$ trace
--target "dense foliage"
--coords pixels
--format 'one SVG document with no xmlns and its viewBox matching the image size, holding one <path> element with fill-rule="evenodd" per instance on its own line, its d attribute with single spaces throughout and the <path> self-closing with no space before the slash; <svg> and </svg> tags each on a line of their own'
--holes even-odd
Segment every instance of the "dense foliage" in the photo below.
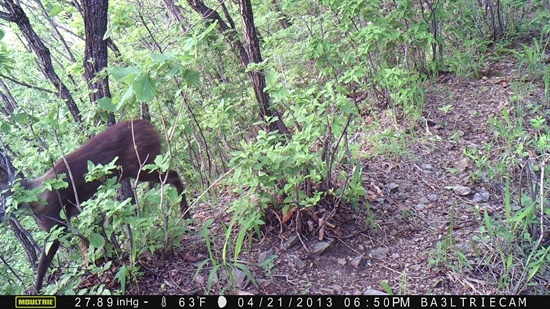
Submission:
<svg viewBox="0 0 550 309">
<path fill-rule="evenodd" d="M 285 214 L 317 206 L 340 205 L 366 212 L 362 172 L 364 160 L 380 154 L 406 155 L 403 139 L 423 114 L 424 82 L 445 72 L 474 78 L 486 70 L 484 59 L 490 52 L 508 52 L 512 44 L 523 42 L 525 66 L 544 85 L 547 100 L 550 96 L 550 72 L 539 63 L 549 45 L 550 31 L 548 0 L 463 1 L 288 0 L 252 1 L 253 18 L 241 15 L 249 1 L 109 1 L 107 31 L 102 35 L 108 46 L 108 67 L 95 75 L 91 81 L 108 79 L 111 95 L 92 101 L 90 82 L 86 77 L 85 60 L 85 17 L 79 1 L 26 0 L 18 2 L 44 46 L 49 50 L 53 69 L 77 106 L 82 122 L 78 122 L 59 86 L 53 83 L 21 28 L 7 16 L 13 1 L 0 0 L 0 93 L 3 104 L 0 108 L 0 150 L 12 156 L 14 166 L 27 177 L 38 177 L 63 155 L 75 149 L 89 137 L 105 129 L 110 114 L 119 120 L 149 117 L 162 134 L 167 152 L 152 168 L 179 170 L 187 185 L 187 194 L 193 205 L 203 204 L 232 214 L 222 253 L 211 251 L 210 262 L 231 268 L 252 234 L 260 236 L 266 212 L 271 208 Z M 130 255 L 130 262 L 116 273 L 122 288 L 114 292 L 101 285 L 79 292 L 80 267 L 68 267 L 58 283 L 47 287 L 45 293 L 124 293 L 127 277 L 140 275 L 134 260 L 143 253 L 177 245 L 186 228 L 175 205 L 179 196 L 168 186 L 150 190 L 140 185 L 137 204 L 116 200 L 117 181 L 106 181 L 94 200 L 86 202 L 83 213 L 72 224 L 90 240 L 89 260 Z M 9 233 L 0 233 L 4 262 L 0 267 L 2 293 L 21 293 L 33 282 L 32 272 L 16 239 Z M 40 242 L 46 238 L 29 216 L 22 216 L 22 220 Z M 90 177 L 101 178 L 117 165 L 90 167 Z M 200 3 L 216 11 L 218 20 L 200 10 Z M 75 244 L 77 237 L 61 236 L 67 248 Z M 71 251 L 66 259 L 79 263 L 79 255 Z M 103 273 L 112 265 L 107 263 L 92 270 Z M 207 243 L 210 239 L 207 222 L 202 230 Z M 383 114 L 393 121 L 388 125 L 379 121 Z M 5 265 L 15 268 L 20 280 Z"/>
</svg>

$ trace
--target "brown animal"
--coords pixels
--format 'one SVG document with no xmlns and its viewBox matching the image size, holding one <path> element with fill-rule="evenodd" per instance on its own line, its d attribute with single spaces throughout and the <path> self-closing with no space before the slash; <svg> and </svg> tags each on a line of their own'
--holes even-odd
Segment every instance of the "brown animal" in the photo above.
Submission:
<svg viewBox="0 0 550 309">
<path fill-rule="evenodd" d="M 34 202 L 18 206 L 31 208 L 41 228 L 49 232 L 54 225 L 68 225 L 60 218 L 60 213 L 63 207 L 68 219 L 80 213 L 77 201 L 82 202 L 92 197 L 100 185 L 101 181 L 85 182 L 84 175 L 87 171 L 87 161 L 91 160 L 95 164 L 109 164 L 115 157 L 119 157 L 116 163 L 120 168 L 117 176 L 119 180 L 127 178 L 136 178 L 140 181 L 146 181 L 154 183 L 166 182 L 174 186 L 182 197 L 180 208 L 187 218 L 187 203 L 183 193 L 184 189 L 178 173 L 173 170 L 168 170 L 166 174 L 141 170 L 143 165 L 152 163 L 157 155 L 161 153 L 161 144 L 158 132 L 146 120 L 136 120 L 117 123 L 103 132 L 91 138 L 80 147 L 60 160 L 41 177 L 31 180 L 18 180 L 23 188 L 33 189 L 41 186 L 44 180 L 53 178 L 61 174 L 66 174 L 67 188 L 54 191 L 45 191 L 38 197 L 47 203 Z M 37 293 L 40 291 L 45 274 L 60 244 L 58 240 L 54 240 L 48 252 L 43 252 L 38 267 L 35 288 Z M 14 179 L 0 165 L 0 192 L 12 187 Z M 0 221 L 5 218 L 5 196 L 1 196 Z M 9 190 L 4 194 L 10 194 Z"/>
</svg>

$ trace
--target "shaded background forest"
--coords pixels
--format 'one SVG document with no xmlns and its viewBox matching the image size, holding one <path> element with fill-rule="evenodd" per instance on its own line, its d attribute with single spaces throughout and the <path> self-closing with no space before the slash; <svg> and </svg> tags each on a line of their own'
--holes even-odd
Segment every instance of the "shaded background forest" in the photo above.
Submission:
<svg viewBox="0 0 550 309">
<path fill-rule="evenodd" d="M 83 203 L 84 212 L 72 224 L 90 239 L 89 261 L 101 261 L 84 268 L 75 244 L 78 238 L 56 230 L 48 237 L 59 237 L 68 249 L 58 255 L 58 265 L 65 265 L 63 272 L 45 288 L 45 293 L 125 293 L 128 285 L 139 280 L 143 270 L 136 261 L 145 256 L 162 255 L 182 247 L 182 240 L 192 234 L 206 244 L 207 256 L 195 263 L 193 268 L 209 272 L 201 292 L 235 292 L 235 278 L 219 275 L 237 268 L 254 282 L 250 267 L 239 259 L 257 241 L 269 235 L 271 224 L 323 240 L 327 223 L 340 214 L 359 213 L 368 229 L 377 229 L 370 206 L 382 195 L 367 179 L 370 161 L 380 157 L 396 159 L 409 157 L 408 146 L 417 143 L 415 129 L 431 126 L 425 107 L 428 84 L 450 76 L 474 80 L 496 76 L 492 64 L 506 57 L 513 58 L 521 77 L 505 82 L 520 90 L 527 81 L 538 95 L 535 104 L 499 110 L 492 127 L 495 139 L 507 145 L 490 160 L 468 153 L 476 169 L 468 176 L 472 182 L 497 182 L 502 184 L 501 217 L 493 218 L 480 210 L 480 238 L 471 238 L 497 252 L 500 276 L 488 279 L 497 293 L 548 292 L 538 279 L 548 277 L 548 208 L 543 193 L 548 184 L 544 174 L 550 143 L 547 127 L 550 81 L 549 58 L 550 2 L 545 0 L 419 1 L 330 0 L 140 1 L 80 1 L 0 0 L 0 150 L 25 177 L 38 177 L 58 159 L 117 121 L 140 118 L 149 119 L 163 136 L 166 154 L 155 162 L 158 170 L 175 169 L 182 175 L 195 221 L 182 219 L 176 205 L 179 198 L 173 188 L 139 186 L 135 193 L 136 203 L 116 200 L 118 184 L 109 182 L 97 194 L 97 199 Z M 12 222 L 3 226 L 0 273 L 2 294 L 22 294 L 32 283 L 37 249 L 46 237 L 29 215 L 17 214 L 22 226 Z M 81 287 L 84 274 L 110 273 L 114 286 L 103 283 Z M 37 244 L 24 247 L 15 236 L 23 227 L 30 230 Z M 452 100 L 438 108 L 444 115 L 456 108 Z M 211 290 L 214 280 L 227 280 L 225 288 Z M 91 172 L 104 176 L 112 167 L 99 166 Z M 527 165 L 531 171 L 529 180 L 521 180 Z M 442 267 L 445 261 L 435 259 L 433 267 Z M 434 249 L 446 251 L 449 241 Z M 525 116 L 525 126 L 514 126 Z M 387 292 L 397 289 L 383 284 Z"/>
</svg>

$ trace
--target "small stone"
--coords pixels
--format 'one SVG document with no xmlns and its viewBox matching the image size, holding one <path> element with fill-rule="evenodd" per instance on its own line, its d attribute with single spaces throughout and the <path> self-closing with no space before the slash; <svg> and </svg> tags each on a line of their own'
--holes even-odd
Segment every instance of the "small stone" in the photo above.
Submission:
<svg viewBox="0 0 550 309">
<path fill-rule="evenodd" d="M 468 195 L 472 192 L 471 188 L 465 186 L 457 185 L 450 188 L 457 194 L 463 196 Z"/>
<path fill-rule="evenodd" d="M 347 263 L 346 259 L 342 258 L 338 258 L 337 261 L 337 263 L 343 266 L 345 266 Z"/>
<path fill-rule="evenodd" d="M 332 290 L 333 290 L 334 294 L 341 294 L 342 290 L 343 290 L 342 286 L 341 286 L 337 284 L 333 284 L 328 287 L 329 288 Z"/>
<path fill-rule="evenodd" d="M 385 247 L 378 247 L 380 248 L 376 248 L 370 251 L 370 256 L 371 256 L 378 259 L 383 259 L 388 255 L 389 251 L 389 249 Z"/>
<path fill-rule="evenodd" d="M 490 197 L 490 193 L 484 190 L 477 192 L 473 195 L 472 200 L 474 202 L 479 203 L 484 202 L 488 202 Z"/>
<path fill-rule="evenodd" d="M 232 273 L 236 284 L 241 287 L 241 288 L 246 286 L 247 282 L 247 278 L 245 273 L 239 269 L 237 268 L 233 268 Z"/>
<path fill-rule="evenodd" d="M 264 262 L 273 255 L 273 250 L 271 249 L 260 253 L 258 257 L 258 264 L 260 264 Z"/>
<path fill-rule="evenodd" d="M 360 255 L 354 258 L 351 262 L 352 266 L 355 266 L 353 267 L 358 268 L 361 264 L 363 260 L 364 256 L 363 254 Z"/>
<path fill-rule="evenodd" d="M 469 159 L 467 158 L 462 158 L 462 159 L 455 163 L 454 166 L 459 172 L 464 172 L 467 168 L 469 164 Z"/>
<path fill-rule="evenodd" d="M 387 185 L 388 190 L 391 192 L 396 192 L 398 190 L 399 186 L 399 185 L 393 182 Z"/>
<path fill-rule="evenodd" d="M 321 255 L 331 244 L 331 242 L 321 241 L 322 242 L 318 242 L 313 245 L 313 248 L 311 253 L 315 255 Z"/>
<path fill-rule="evenodd" d="M 431 170 L 433 169 L 433 165 L 428 163 L 424 163 L 420 165 L 421 169 L 427 170 Z"/>
<path fill-rule="evenodd" d="M 480 193 L 479 192 L 475 192 L 472 198 L 472 200 L 473 202 L 478 203 L 482 202 L 483 200 Z"/>
<path fill-rule="evenodd" d="M 281 246 L 282 251 L 283 250 L 287 250 L 297 243 L 299 240 L 297 235 L 296 234 L 292 234 Z"/>
<path fill-rule="evenodd" d="M 387 295 L 389 294 L 373 289 L 369 289 L 367 290 L 362 294 L 367 295 Z"/>
<path fill-rule="evenodd" d="M 490 198 L 490 193 L 484 190 L 480 192 L 481 197 L 484 202 L 488 202 Z"/>
<path fill-rule="evenodd" d="M 416 205 L 416 208 L 419 210 L 424 210 L 426 207 L 426 205 L 422 203 L 420 203 Z"/>
<path fill-rule="evenodd" d="M 294 265 L 297 269 L 304 269 L 306 267 L 306 263 L 301 260 L 301 259 L 294 255 L 293 257 L 292 255 L 292 261 Z"/>
<path fill-rule="evenodd" d="M 429 200 L 429 201 L 433 202 L 437 201 L 438 197 L 437 194 L 428 194 L 427 197 Z"/>
</svg>

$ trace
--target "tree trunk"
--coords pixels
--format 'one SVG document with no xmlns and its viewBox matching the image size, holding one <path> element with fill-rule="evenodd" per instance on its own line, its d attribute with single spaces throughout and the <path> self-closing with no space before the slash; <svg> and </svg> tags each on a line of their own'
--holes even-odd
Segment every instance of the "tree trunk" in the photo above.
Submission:
<svg viewBox="0 0 550 309">
<path fill-rule="evenodd" d="M 290 27 L 292 24 L 289 20 L 288 16 L 282 12 L 282 11 L 277 0 L 272 0 L 272 4 L 273 4 L 275 10 L 279 15 L 280 16 L 278 20 L 280 25 L 282 29 L 286 29 Z"/>
<path fill-rule="evenodd" d="M 175 20 L 180 23 L 184 21 L 184 17 L 181 11 L 181 8 L 175 4 L 173 0 L 163 0 L 163 1 L 169 12 L 172 17 Z"/>
<path fill-rule="evenodd" d="M 77 105 L 68 89 L 56 73 L 53 66 L 49 49 L 44 44 L 41 39 L 34 30 L 31 25 L 28 18 L 19 4 L 19 2 L 16 3 L 12 0 L 6 0 L 0 3 L 0 4 L 6 11 L 0 12 L 0 18 L 16 23 L 16 24 L 24 36 L 30 48 L 37 56 L 40 64 L 42 73 L 48 78 L 55 88 L 58 96 L 65 101 L 66 105 L 74 120 L 78 123 L 82 122 L 81 116 Z"/>
<path fill-rule="evenodd" d="M 108 0 L 82 0 L 82 8 L 85 32 L 85 51 L 84 60 L 85 78 L 88 86 L 90 103 L 94 103 L 103 98 L 111 98 L 108 77 L 105 75 L 99 78 L 98 74 L 107 67 L 108 57 L 107 41 L 103 39 L 107 29 L 108 5 Z M 108 121 L 109 126 L 115 124 L 115 119 L 113 114 L 109 112 Z"/>
<path fill-rule="evenodd" d="M 265 74 L 263 70 L 250 70 L 247 74 L 252 81 L 256 97 L 260 105 L 262 113 L 262 117 L 265 121 L 266 118 L 274 119 L 275 121 L 269 123 L 270 132 L 271 131 L 279 130 L 279 133 L 287 135 L 289 134 L 288 129 L 282 120 L 278 112 L 270 108 L 270 99 L 268 94 L 264 90 L 266 86 Z M 250 0 L 239 0 L 240 8 L 240 13 L 243 23 L 243 28 L 244 36 L 247 42 L 249 59 L 254 63 L 261 63 L 262 60 L 260 47 L 256 29 L 254 24 L 254 20 L 252 8 Z"/>
<path fill-rule="evenodd" d="M 17 106 L 17 103 L 15 99 L 12 95 L 10 90 L 8 87 L 0 77 L 0 97 L 4 104 L 4 107 L 0 109 L 5 116 L 9 116 L 13 114 L 13 112 Z"/>
<path fill-rule="evenodd" d="M 253 16 L 252 7 L 249 0 L 239 0 L 240 12 L 243 23 L 244 36 L 247 42 L 248 52 L 244 47 L 235 34 L 235 29 L 228 26 L 216 11 L 208 7 L 201 0 L 188 0 L 189 5 L 209 24 L 217 21 L 218 29 L 224 37 L 240 60 L 242 66 L 246 69 L 250 63 L 259 63 L 262 61 L 258 39 Z M 261 116 L 264 121 L 268 118 L 275 120 L 269 124 L 269 130 L 272 131 L 278 130 L 280 134 L 288 135 L 289 131 L 277 111 L 273 110 L 270 105 L 270 99 L 268 94 L 264 92 L 266 84 L 264 71 L 259 70 L 257 71 L 250 71 L 246 73 L 252 82 L 256 98 L 260 106 Z"/>
</svg>

